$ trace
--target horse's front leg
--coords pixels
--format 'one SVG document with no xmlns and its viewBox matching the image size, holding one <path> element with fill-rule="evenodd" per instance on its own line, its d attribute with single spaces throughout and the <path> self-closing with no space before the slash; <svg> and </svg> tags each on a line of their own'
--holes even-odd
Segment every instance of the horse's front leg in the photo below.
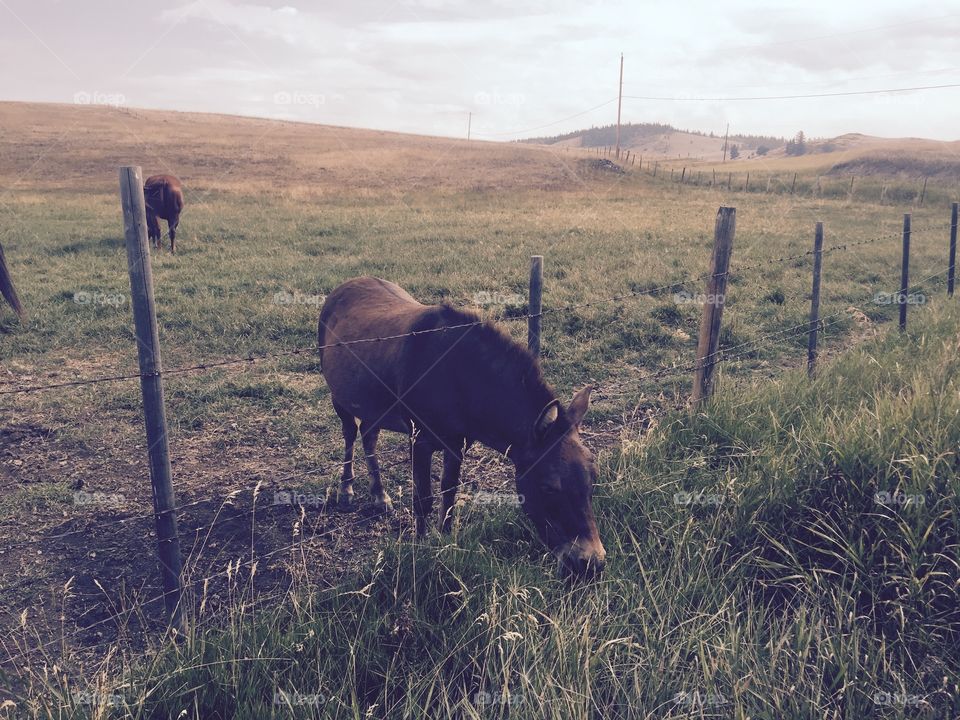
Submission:
<svg viewBox="0 0 960 720">
<path fill-rule="evenodd" d="M 442 532 L 450 533 L 453 517 L 453 508 L 455 503 L 457 491 L 460 484 L 460 477 L 465 443 L 461 442 L 454 450 L 445 449 L 441 488 Z"/>
<path fill-rule="evenodd" d="M 421 439 L 415 439 L 413 443 L 412 456 L 414 488 L 414 510 L 417 536 L 421 537 L 426 534 L 429 516 L 432 510 L 433 504 L 431 476 L 431 464 L 434 447 Z"/>
</svg>

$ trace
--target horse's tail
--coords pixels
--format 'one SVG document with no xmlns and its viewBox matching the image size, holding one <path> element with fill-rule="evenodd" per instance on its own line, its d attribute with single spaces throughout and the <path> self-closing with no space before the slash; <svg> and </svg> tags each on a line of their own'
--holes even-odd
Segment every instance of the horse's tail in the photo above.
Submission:
<svg viewBox="0 0 960 720">
<path fill-rule="evenodd" d="M 0 248 L 0 293 L 8 302 L 20 318 L 24 318 L 24 309 L 18 297 L 11 278 L 7 269 L 3 252 L 1 245 Z"/>
</svg>

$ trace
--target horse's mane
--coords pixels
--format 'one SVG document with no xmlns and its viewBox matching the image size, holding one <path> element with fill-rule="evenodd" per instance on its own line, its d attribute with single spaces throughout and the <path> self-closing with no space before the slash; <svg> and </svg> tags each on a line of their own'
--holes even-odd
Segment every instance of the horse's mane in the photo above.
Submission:
<svg viewBox="0 0 960 720">
<path fill-rule="evenodd" d="M 472 310 L 453 306 L 443 302 L 439 325 L 447 326 L 466 325 L 470 323 L 479 323 L 462 329 L 474 334 L 474 341 L 471 345 L 471 356 L 502 378 L 511 379 L 533 391 L 535 403 L 539 403 L 537 412 L 556 397 L 544 378 L 541 366 L 525 346 L 516 341 L 506 330 Z"/>
</svg>

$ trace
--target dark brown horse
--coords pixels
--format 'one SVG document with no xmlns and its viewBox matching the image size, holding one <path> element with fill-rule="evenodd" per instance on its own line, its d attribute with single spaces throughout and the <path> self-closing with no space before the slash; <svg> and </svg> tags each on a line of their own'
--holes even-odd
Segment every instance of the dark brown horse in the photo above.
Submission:
<svg viewBox="0 0 960 720">
<path fill-rule="evenodd" d="M 578 392 L 568 407 L 563 407 L 543 378 L 537 361 L 508 335 L 473 314 L 446 305 L 424 306 L 394 283 L 367 277 L 346 281 L 328 296 L 321 312 L 318 331 L 322 369 L 346 440 L 340 498 L 349 504 L 353 496 L 353 447 L 359 431 L 372 481 L 370 490 L 376 504 L 386 511 L 393 506 L 383 487 L 375 452 L 379 431 L 385 429 L 413 436 L 414 510 L 418 535 L 424 535 L 433 503 L 430 469 L 433 452 L 442 451 L 444 460 L 441 489 L 443 531 L 449 531 L 464 452 L 475 441 L 506 454 L 515 466 L 518 498 L 541 538 L 561 561 L 561 567 L 578 575 L 590 575 L 602 569 L 605 558 L 590 501 L 596 470 L 591 453 L 580 440 L 579 425 L 589 405 L 590 387 Z M 414 333 L 420 334 L 373 342 L 333 345 L 337 343 Z"/>
<path fill-rule="evenodd" d="M 8 271 L 3 252 L 2 246 L 0 246 L 0 293 L 10 305 L 19 317 L 23 318 L 25 314 Z"/>
<path fill-rule="evenodd" d="M 167 221 L 172 252 L 176 252 L 175 238 L 180 216 L 184 205 L 182 189 L 180 182 L 176 177 L 169 175 L 157 175 L 147 178 L 144 184 L 144 192 L 149 239 L 154 241 L 155 247 L 161 248 L 161 233 L 159 219 L 163 219 Z"/>
</svg>

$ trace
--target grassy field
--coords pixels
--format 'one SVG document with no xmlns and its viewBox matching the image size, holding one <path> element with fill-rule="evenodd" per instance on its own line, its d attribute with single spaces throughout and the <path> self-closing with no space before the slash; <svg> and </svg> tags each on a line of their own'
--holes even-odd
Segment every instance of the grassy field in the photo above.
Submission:
<svg viewBox="0 0 960 720">
<path fill-rule="evenodd" d="M 6 665 L 6 686 L 24 709 L 50 707 L 77 685 L 102 693 L 121 675 L 141 716 L 231 709 L 210 696 L 196 698 L 185 688 L 261 693 L 271 672 L 290 678 L 288 689 L 338 698 L 316 710 L 331 717 L 402 716 L 404 706 L 511 717 L 611 717 L 617 703 L 632 702 L 651 717 L 762 717 L 761 702 L 784 709 L 770 717 L 822 717 L 814 708 L 840 707 L 837 717 L 857 717 L 873 689 L 929 694 L 950 637 L 885 635 L 901 586 L 888 585 L 874 605 L 856 606 L 877 627 L 842 625 L 847 602 L 874 602 L 874 562 L 893 562 L 869 546 L 893 528 L 873 528 L 822 570 L 801 553 L 849 501 L 832 493 L 896 487 L 892 476 L 939 483 L 956 457 L 955 408 L 939 406 L 930 426 L 919 425 L 913 451 L 868 428 L 904 428 L 898 396 L 921 405 L 920 376 L 938 377 L 946 404 L 956 398 L 955 369 L 940 348 L 957 316 L 934 308 L 936 321 L 897 343 L 844 360 L 834 374 L 808 388 L 791 374 L 779 385 L 767 384 L 804 362 L 806 338 L 765 336 L 803 324 L 809 309 L 810 257 L 780 261 L 810 249 L 815 220 L 825 221 L 828 246 L 874 240 L 824 257 L 823 345 L 828 355 L 887 332 L 896 306 L 874 303 L 875 293 L 898 287 L 902 212 L 914 211 L 911 266 L 927 297 L 943 295 L 949 190 L 931 187 L 923 208 L 837 194 L 744 192 L 671 183 L 668 178 L 598 169 L 587 153 L 383 134 L 309 125 L 100 108 L 0 105 L 0 239 L 30 318 L 23 326 L 0 309 L 0 390 L 136 371 L 116 168 L 120 163 L 173 173 L 185 180 L 186 206 L 176 256 L 156 252 L 153 261 L 163 356 L 168 368 L 312 347 L 321 297 L 344 279 L 366 273 L 397 281 L 422 300 L 477 306 L 523 338 L 527 267 L 531 253 L 545 255 L 545 308 L 560 309 L 675 283 L 674 289 L 552 313 L 544 318 L 544 372 L 564 397 L 594 381 L 600 389 L 587 433 L 605 466 L 600 531 L 617 560 L 596 589 L 565 590 L 513 511 L 465 504 L 455 540 L 411 544 L 404 505 L 394 517 L 271 506 L 273 490 L 294 490 L 321 499 L 335 484 L 341 439 L 315 359 L 308 353 L 169 376 L 165 381 L 181 526 L 197 613 L 215 629 L 147 666 L 99 665 L 114 642 L 131 659 L 155 639 L 159 616 L 149 491 L 136 380 L 0 396 L 0 566 L 8 651 L 33 662 Z M 684 405 L 690 372 L 664 373 L 693 361 L 701 306 L 677 300 L 675 291 L 702 292 L 702 283 L 686 280 L 707 271 L 717 206 L 737 207 L 736 236 L 722 345 L 743 357 L 722 367 L 718 406 L 692 423 L 677 419 L 650 433 L 647 414 Z M 671 507 L 662 500 L 680 488 L 722 487 L 737 503 L 703 510 Z M 286 602 L 248 605 L 252 591 L 236 576 L 203 584 L 230 562 L 261 557 L 253 590 L 281 594 Z M 499 458 L 477 451 L 467 464 L 479 487 L 508 492 L 512 483 Z M 955 538 L 941 526 L 893 522 L 901 535 L 888 540 L 899 562 L 916 560 L 903 543 L 928 528 L 955 556 Z M 841 488 L 823 489 L 828 445 L 856 466 Z M 256 648 L 291 658 L 302 644 L 303 676 L 280 664 L 240 659 Z M 718 708 L 668 705 L 676 693 L 715 693 L 731 703 Z M 471 705 L 470 693 L 519 693 L 531 713 L 505 702 Z M 842 504 L 821 507 L 823 517 L 799 513 L 812 492 Z M 388 491 L 409 488 L 402 462 L 388 472 Z M 403 438 L 384 438 L 386 460 L 403 460 Z M 923 508 L 955 523 L 955 499 Z M 906 674 L 907 662 L 929 656 L 933 674 Z M 847 678 L 856 678 L 862 698 L 837 700 Z M 37 658 L 71 674 L 45 677 Z M 178 663 L 198 673 L 167 676 Z M 911 326 L 929 312 L 911 307 Z"/>
</svg>

